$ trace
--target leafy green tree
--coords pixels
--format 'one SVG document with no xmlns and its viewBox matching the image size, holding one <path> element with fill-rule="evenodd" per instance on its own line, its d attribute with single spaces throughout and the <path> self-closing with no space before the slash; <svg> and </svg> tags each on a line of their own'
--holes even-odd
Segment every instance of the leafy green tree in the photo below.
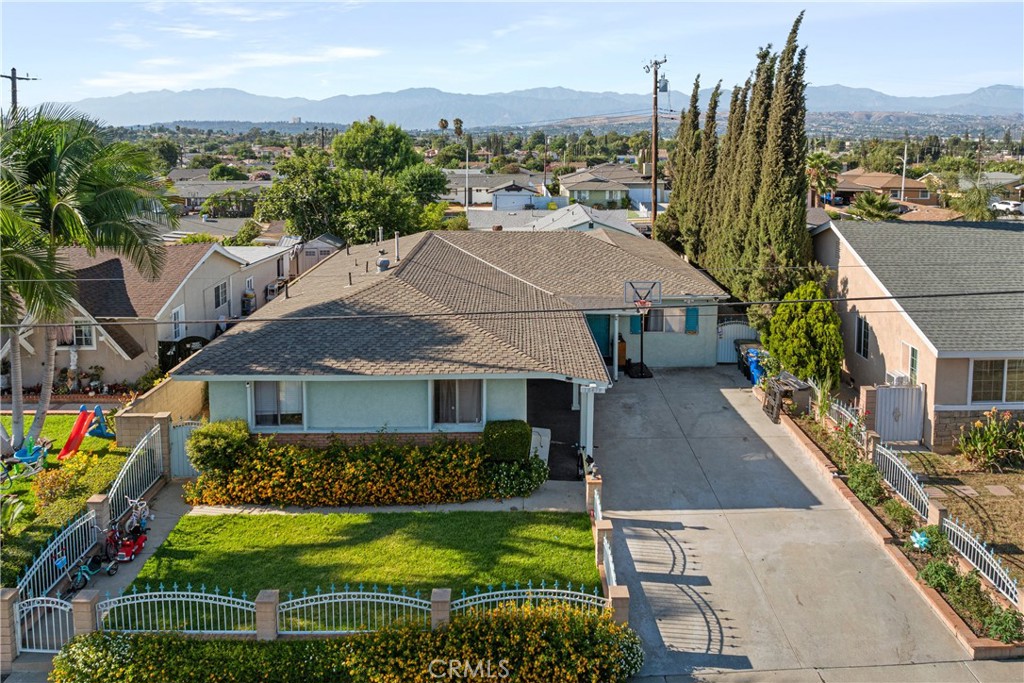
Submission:
<svg viewBox="0 0 1024 683">
<path fill-rule="evenodd" d="M 706 230 L 705 241 L 706 245 L 703 265 L 725 283 L 729 282 L 732 271 L 727 256 L 736 228 L 735 222 L 736 208 L 732 201 L 740 169 L 740 156 L 748 97 L 752 80 L 748 78 L 743 87 L 733 88 L 726 132 L 722 142 L 714 182 L 714 208 L 713 219 Z"/>
<path fill-rule="evenodd" d="M 825 300 L 825 293 L 816 282 L 806 282 L 785 296 L 784 303 L 778 305 L 770 320 L 768 331 L 765 340 L 769 353 L 781 363 L 782 367 L 803 379 L 823 379 L 828 376 L 838 378 L 843 357 L 843 344 L 840 328 L 840 319 L 833 303 Z"/>
<path fill-rule="evenodd" d="M 309 241 L 327 232 L 341 237 L 345 229 L 345 220 L 342 214 L 341 187 L 339 176 L 330 166 L 330 159 L 326 153 L 313 147 L 306 147 L 296 151 L 293 157 L 280 160 L 275 166 L 278 175 L 272 186 L 261 193 L 256 205 L 254 215 L 257 221 L 286 220 L 287 231 Z"/>
<path fill-rule="evenodd" d="M 887 195 L 879 194 L 869 191 L 864 191 L 856 197 L 850 208 L 850 213 L 865 220 L 874 221 L 887 221 L 896 220 L 898 216 L 898 206 L 892 202 Z"/>
<path fill-rule="evenodd" d="M 806 171 L 810 188 L 813 193 L 813 206 L 818 207 L 821 203 L 821 197 L 835 190 L 838 185 L 839 164 L 828 152 L 817 151 L 809 155 L 806 162 Z"/>
<path fill-rule="evenodd" d="M 221 159 L 217 155 L 206 153 L 196 155 L 189 161 L 189 169 L 200 169 L 202 168 L 211 169 L 218 164 L 221 163 Z"/>
<path fill-rule="evenodd" d="M 891 146 L 881 144 L 876 146 L 869 152 L 864 161 L 864 168 L 869 171 L 888 173 L 900 173 L 902 166 L 902 160 Z"/>
<path fill-rule="evenodd" d="M 454 133 L 457 138 L 462 138 L 463 132 L 463 122 L 461 118 L 455 118 L 452 123 Z"/>
<path fill-rule="evenodd" d="M 3 202 L 3 224 L 23 233 L 22 246 L 44 252 L 37 266 L 61 273 L 54 285 L 62 288 L 73 275 L 59 257 L 59 248 L 79 244 L 91 252 L 108 251 L 126 257 L 145 277 L 156 278 L 162 269 L 164 253 L 157 219 L 173 227 L 176 223 L 165 185 L 150 153 L 124 142 L 111 142 L 98 123 L 67 109 L 43 107 L 34 111 L 16 112 L 2 120 L 0 160 L 13 162 L 13 166 L 3 165 L 4 194 L 11 193 Z M 46 327 L 42 334 L 43 382 L 35 417 L 27 436 L 24 431 L 21 377 L 12 372 L 12 392 L 19 398 L 12 403 L 12 434 L 0 428 L 0 448 L 5 454 L 20 448 L 25 438 L 37 439 L 43 429 L 53 387 L 55 354 L 58 340 L 57 327 Z M 71 314 L 62 302 L 59 290 L 38 282 L 7 282 L 3 287 L 22 301 L 17 325 L 27 325 L 30 313 L 36 322 L 66 322 Z M 20 354 L 19 344 L 11 344 L 13 354 Z"/>
<path fill-rule="evenodd" d="M 248 217 L 253 215 L 258 197 L 256 193 L 248 189 L 230 189 L 211 194 L 203 203 L 200 208 L 201 212 L 213 217 Z"/>
<path fill-rule="evenodd" d="M 397 177 L 398 184 L 420 204 L 425 206 L 438 201 L 439 198 L 447 192 L 448 181 L 447 176 L 442 170 L 435 165 L 420 163 L 409 167 L 400 172 Z"/>
<path fill-rule="evenodd" d="M 335 234 L 344 238 L 348 243 L 355 244 L 370 242 L 376 239 L 380 227 L 384 228 L 385 235 L 389 236 L 396 231 L 402 235 L 413 233 L 417 230 L 421 210 L 415 199 L 400 187 L 394 178 L 385 177 L 355 169 L 339 172 L 339 189 L 341 232 Z"/>
<path fill-rule="evenodd" d="M 396 175 L 407 168 L 421 162 L 422 158 L 414 149 L 412 138 L 396 124 L 384 124 L 378 120 L 373 119 L 365 122 L 355 121 L 343 134 L 336 136 L 332 142 L 332 151 L 334 159 L 340 169 L 356 169 L 391 176 Z"/>
<path fill-rule="evenodd" d="M 209 233 L 202 232 L 198 233 L 193 233 L 183 236 L 179 241 L 180 244 L 192 244 L 215 243 L 220 241 L 218 238 Z"/>
<path fill-rule="evenodd" d="M 162 170 L 166 172 L 178 166 L 180 155 L 179 146 L 169 139 L 165 138 L 160 138 L 155 140 L 149 140 L 141 146 L 156 155 L 160 162 Z"/>
<path fill-rule="evenodd" d="M 240 169 L 223 163 L 218 163 L 211 168 L 209 172 L 209 178 L 211 181 L 226 180 L 248 180 L 248 174 Z"/>
<path fill-rule="evenodd" d="M 666 220 L 655 225 L 652 234 L 656 239 L 684 252 L 691 258 L 695 257 L 694 251 L 698 237 L 697 227 L 689 221 L 689 215 L 692 210 L 694 189 L 696 185 L 697 167 L 697 158 L 701 143 L 699 124 L 700 113 L 698 103 L 699 99 L 700 79 L 699 73 L 694 82 L 687 111 L 682 117 L 675 137 L 676 145 L 670 157 L 670 171 L 673 182 L 673 190 L 666 215 Z"/>
<path fill-rule="evenodd" d="M 468 218 L 465 214 L 461 214 L 444 221 L 443 225 L 443 229 L 453 231 L 464 231 L 469 229 L 469 223 Z"/>
<path fill-rule="evenodd" d="M 244 222 L 235 235 L 222 240 L 223 246 L 253 246 L 256 239 L 262 235 L 263 230 L 263 226 L 253 219 L 250 218 Z"/>
<path fill-rule="evenodd" d="M 449 127 L 449 123 L 447 119 L 441 118 L 438 123 L 438 127 L 441 131 L 441 144 L 443 147 L 446 132 Z"/>
<path fill-rule="evenodd" d="M 453 143 L 445 146 L 439 151 L 434 160 L 434 165 L 441 168 L 456 168 L 460 166 L 465 159 L 466 149 L 462 144 Z"/>
<path fill-rule="evenodd" d="M 239 159 L 244 159 L 253 158 L 253 147 L 251 143 L 243 141 L 229 144 L 226 149 L 227 153 Z"/>
<path fill-rule="evenodd" d="M 418 221 L 418 228 L 423 231 L 430 230 L 444 230 L 445 215 L 448 205 L 446 202 L 429 203 L 422 207 Z"/>
</svg>

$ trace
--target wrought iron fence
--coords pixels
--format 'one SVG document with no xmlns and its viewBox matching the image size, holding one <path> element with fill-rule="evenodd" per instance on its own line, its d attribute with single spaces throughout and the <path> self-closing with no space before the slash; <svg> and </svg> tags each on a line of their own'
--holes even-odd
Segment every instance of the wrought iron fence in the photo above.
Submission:
<svg viewBox="0 0 1024 683">
<path fill-rule="evenodd" d="M 873 463 L 879 470 L 887 484 L 901 497 L 909 503 L 922 519 L 928 519 L 928 496 L 915 474 L 900 455 L 881 444 L 876 444 L 872 455 Z"/>
<path fill-rule="evenodd" d="M 31 652 L 56 653 L 74 634 L 74 628 L 71 602 L 51 597 L 38 597 L 19 601 L 17 605 L 15 622 L 16 636 L 15 646 L 18 653 Z"/>
<path fill-rule="evenodd" d="M 162 460 L 160 452 L 160 428 L 157 424 L 140 441 L 126 460 L 109 491 L 111 522 L 118 520 L 130 509 L 126 498 L 139 499 L 162 476 Z"/>
<path fill-rule="evenodd" d="M 451 611 L 453 615 L 473 609 L 486 609 L 507 603 L 521 605 L 526 603 L 537 604 L 548 602 L 561 602 L 589 609 L 605 609 L 608 605 L 608 600 L 600 594 L 600 586 L 595 586 L 588 592 L 587 588 L 581 584 L 575 587 L 570 581 L 562 588 L 557 580 L 549 586 L 544 580 L 536 588 L 530 580 L 525 586 L 516 581 L 512 586 L 504 583 L 499 587 L 489 586 L 484 591 L 477 586 L 471 594 L 464 590 L 461 597 L 451 602 Z"/>
<path fill-rule="evenodd" d="M 176 583 L 169 592 L 164 590 L 162 584 L 157 591 L 150 591 L 148 586 L 142 593 L 137 590 L 100 601 L 96 607 L 97 629 L 137 632 L 164 632 L 171 631 L 187 633 L 230 634 L 255 632 L 255 602 L 248 600 L 245 592 L 239 597 L 235 597 L 232 590 L 223 595 L 217 587 L 211 592 L 206 592 L 205 585 L 195 592 L 190 585 L 184 590 L 178 590 Z"/>
<path fill-rule="evenodd" d="M 945 518 L 941 526 L 952 546 L 993 585 L 997 591 L 1014 604 L 1018 604 L 1019 591 L 1016 579 L 1011 578 L 1001 559 L 976 535 L 957 520 L 952 520 Z"/>
<path fill-rule="evenodd" d="M 852 426 L 852 435 L 860 448 L 865 448 L 867 443 L 867 433 L 860 419 L 856 406 L 851 403 L 849 404 L 833 399 L 829 403 L 829 417 L 835 424 L 841 428 L 847 428 Z"/>
<path fill-rule="evenodd" d="M 612 586 L 617 585 L 617 581 L 613 557 L 610 543 L 607 537 L 603 537 L 602 546 L 603 560 L 605 571 L 605 579 L 608 586 Z"/>
<path fill-rule="evenodd" d="M 70 569 L 88 554 L 96 542 L 98 533 L 95 527 L 95 512 L 90 510 L 83 513 L 70 522 L 62 529 L 54 534 L 24 571 L 17 582 L 20 599 L 44 597 L 66 578 L 70 576 Z"/>
<path fill-rule="evenodd" d="M 299 598 L 289 593 L 289 599 L 278 606 L 278 632 L 282 634 L 310 634 L 327 635 L 374 631 L 396 621 L 417 621 L 425 630 L 430 628 L 431 601 L 421 598 L 420 590 L 411 594 L 404 588 L 396 592 L 389 586 L 383 593 L 374 586 L 368 591 L 361 585 L 354 591 L 346 584 L 341 591 L 336 591 L 332 585 L 329 592 L 322 593 L 319 587 L 310 595 L 305 590 Z"/>
</svg>

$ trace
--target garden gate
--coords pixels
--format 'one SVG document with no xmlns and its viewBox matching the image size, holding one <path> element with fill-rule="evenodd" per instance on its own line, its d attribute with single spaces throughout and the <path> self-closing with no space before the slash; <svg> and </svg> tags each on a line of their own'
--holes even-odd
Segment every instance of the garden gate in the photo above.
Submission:
<svg viewBox="0 0 1024 683">
<path fill-rule="evenodd" d="M 185 446 L 190 435 L 201 423 L 197 421 L 185 421 L 171 424 L 169 437 L 171 454 L 171 478 L 193 478 L 198 476 L 199 472 L 192 464 L 187 456 Z"/>
<path fill-rule="evenodd" d="M 737 363 L 737 352 L 733 342 L 738 339 L 748 339 L 759 340 L 760 336 L 757 330 L 747 324 L 745 316 L 742 320 L 729 320 L 718 323 L 717 363 Z"/>
<path fill-rule="evenodd" d="M 883 442 L 920 442 L 923 436 L 924 412 L 924 387 L 919 385 L 913 386 L 879 386 L 876 393 L 877 401 L 876 405 L 875 430 Z"/>
</svg>

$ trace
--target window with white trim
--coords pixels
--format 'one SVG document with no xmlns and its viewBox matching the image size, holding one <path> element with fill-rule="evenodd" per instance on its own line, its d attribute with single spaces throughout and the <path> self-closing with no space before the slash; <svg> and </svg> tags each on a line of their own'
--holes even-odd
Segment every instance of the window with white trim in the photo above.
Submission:
<svg viewBox="0 0 1024 683">
<path fill-rule="evenodd" d="M 869 358 L 870 325 L 863 316 L 857 315 L 856 324 L 855 350 L 857 354 L 866 359 Z"/>
<path fill-rule="evenodd" d="M 921 189 L 923 190 L 919 190 L 919 198 L 922 199 L 929 199 L 930 197 L 930 191 L 926 189 Z"/>
<path fill-rule="evenodd" d="M 183 338 L 185 334 L 184 313 L 184 305 L 174 308 L 171 313 L 172 329 L 172 336 L 174 341 L 177 341 Z"/>
<path fill-rule="evenodd" d="M 644 317 L 644 332 L 662 332 L 666 331 L 665 324 L 665 311 L 662 309 L 652 308 Z"/>
<path fill-rule="evenodd" d="M 228 303 L 228 284 L 226 281 L 217 285 L 214 289 L 214 309 L 219 308 Z"/>
<path fill-rule="evenodd" d="M 253 277 L 248 277 L 245 281 L 245 289 L 248 290 L 254 291 L 254 281 Z"/>
<path fill-rule="evenodd" d="M 892 189 L 891 191 L 890 189 L 890 197 L 892 198 L 899 199 L 900 195 L 900 191 L 896 189 Z"/>
<path fill-rule="evenodd" d="M 918 349 L 914 347 L 910 347 L 909 361 L 908 366 L 908 373 L 911 385 L 918 385 L 918 368 L 919 354 Z"/>
<path fill-rule="evenodd" d="M 1024 402 L 1024 359 L 1010 359 L 1008 360 L 976 360 L 972 362 L 971 403 L 997 403 Z"/>
<path fill-rule="evenodd" d="M 435 380 L 434 385 L 434 423 L 439 424 L 480 424 L 483 420 L 483 380 Z"/>
<path fill-rule="evenodd" d="M 79 349 L 91 349 L 95 348 L 95 339 L 93 326 L 86 318 L 75 318 L 73 321 L 73 332 L 71 338 L 63 340 L 58 346 L 62 348 L 69 348 L 73 345 Z"/>
<path fill-rule="evenodd" d="M 253 400 L 255 424 L 259 426 L 302 426 L 303 420 L 302 383 L 293 381 L 279 381 L 273 382 L 258 381 L 253 383 Z"/>
</svg>

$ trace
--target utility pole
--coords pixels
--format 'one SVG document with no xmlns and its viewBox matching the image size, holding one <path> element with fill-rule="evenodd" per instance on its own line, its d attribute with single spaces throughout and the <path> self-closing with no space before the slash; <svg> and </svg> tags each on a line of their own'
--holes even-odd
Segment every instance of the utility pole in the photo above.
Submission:
<svg viewBox="0 0 1024 683">
<path fill-rule="evenodd" d="M 658 114 L 659 70 L 660 66 L 667 62 L 667 58 L 663 56 L 662 60 L 653 60 L 643 67 L 646 73 L 653 73 L 652 99 L 653 103 L 652 114 L 652 131 L 651 180 L 652 199 L 651 214 L 651 230 L 653 235 L 654 227 L 657 216 L 657 184 L 658 176 L 657 172 L 658 154 Z"/>
<path fill-rule="evenodd" d="M 16 69 L 12 67 L 10 75 L 0 74 L 0 77 L 8 79 L 11 81 L 11 112 L 15 111 L 17 108 L 17 82 L 20 81 L 40 80 L 37 78 L 31 77 L 27 74 L 23 77 L 17 76 Z"/>
<path fill-rule="evenodd" d="M 908 144 L 908 140 L 905 138 L 904 152 L 902 161 L 903 163 L 900 194 L 900 201 L 905 201 L 905 188 L 906 172 L 907 162 Z"/>
</svg>

